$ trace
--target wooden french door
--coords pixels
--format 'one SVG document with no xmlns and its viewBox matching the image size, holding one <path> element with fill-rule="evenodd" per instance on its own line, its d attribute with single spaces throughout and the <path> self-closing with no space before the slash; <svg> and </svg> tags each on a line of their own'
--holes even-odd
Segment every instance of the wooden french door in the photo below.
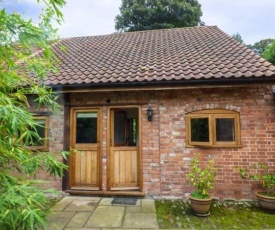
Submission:
<svg viewBox="0 0 275 230">
<path fill-rule="evenodd" d="M 139 139 L 140 137 L 139 132 L 139 108 L 114 108 L 109 110 L 110 117 L 109 128 L 110 143 L 109 150 L 109 186 L 108 186 L 111 191 L 128 190 L 140 190 L 141 179 L 140 174 L 140 162 Z"/>
<path fill-rule="evenodd" d="M 100 190 L 100 146 L 101 142 L 100 137 L 100 131 L 101 113 L 100 109 L 82 109 L 74 108 L 71 109 L 70 134 L 70 145 L 72 149 L 71 152 L 69 162 L 69 185 L 70 189 L 81 190 Z"/>
</svg>

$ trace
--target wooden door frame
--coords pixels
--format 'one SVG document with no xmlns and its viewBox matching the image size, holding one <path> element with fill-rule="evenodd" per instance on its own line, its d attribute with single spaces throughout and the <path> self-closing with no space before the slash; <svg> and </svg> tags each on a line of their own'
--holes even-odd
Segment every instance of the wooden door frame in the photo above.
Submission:
<svg viewBox="0 0 275 230">
<path fill-rule="evenodd" d="M 70 110 L 70 118 L 69 122 L 70 126 L 69 137 L 69 143 L 71 148 L 74 141 L 73 128 L 75 118 L 74 113 L 75 115 L 77 111 L 85 112 L 90 111 L 97 111 L 98 116 L 97 119 L 97 131 L 98 141 L 97 139 L 98 147 L 98 154 L 97 158 L 98 162 L 98 173 L 97 171 L 99 189 L 101 192 L 102 188 L 102 108 L 98 107 L 71 107 Z M 72 186 L 72 182 L 73 178 L 72 173 L 69 172 L 68 184 L 69 190 Z M 70 159 L 69 155 L 68 162 L 69 170 L 71 169 L 69 168 L 74 168 L 74 160 Z"/>
<path fill-rule="evenodd" d="M 142 107 L 138 105 L 130 105 L 125 106 L 121 105 L 123 106 L 111 106 L 107 108 L 107 157 L 108 161 L 107 166 L 107 190 L 111 192 L 111 184 L 110 180 L 111 174 L 110 167 L 111 169 L 111 164 L 110 160 L 111 158 L 110 153 L 111 145 L 112 139 L 111 141 L 112 133 L 111 135 L 112 130 L 111 121 L 111 110 L 114 109 L 128 109 L 132 108 L 134 109 L 138 109 L 138 131 L 139 143 L 137 147 L 138 151 L 138 164 L 137 166 L 139 171 L 138 175 L 138 179 L 140 190 L 138 191 L 142 192 L 143 190 L 143 182 L 142 171 L 143 173 L 142 162 L 141 145 L 142 143 L 141 138 L 142 140 L 141 133 L 142 122 L 141 115 Z M 112 192 L 115 193 L 115 192 L 116 191 Z"/>
</svg>

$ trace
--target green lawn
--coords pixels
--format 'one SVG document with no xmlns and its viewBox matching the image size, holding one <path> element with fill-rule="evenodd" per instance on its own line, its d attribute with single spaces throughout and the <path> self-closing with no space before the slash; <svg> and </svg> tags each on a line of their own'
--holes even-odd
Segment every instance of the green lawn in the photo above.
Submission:
<svg viewBox="0 0 275 230">
<path fill-rule="evenodd" d="M 171 228 L 186 229 L 275 229 L 275 214 L 270 214 L 262 212 L 256 205 L 255 203 L 249 202 L 238 202 L 228 201 L 223 203 L 216 201 L 212 204 L 210 211 L 210 216 L 206 217 L 198 217 L 191 214 L 189 205 L 189 201 L 179 200 L 156 200 L 157 217 L 159 222 L 160 228 L 167 229 Z"/>
</svg>

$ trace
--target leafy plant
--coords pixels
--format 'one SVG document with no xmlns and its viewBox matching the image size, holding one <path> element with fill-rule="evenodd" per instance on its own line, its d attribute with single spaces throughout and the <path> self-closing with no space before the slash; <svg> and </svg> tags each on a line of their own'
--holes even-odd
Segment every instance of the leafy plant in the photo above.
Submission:
<svg viewBox="0 0 275 230">
<path fill-rule="evenodd" d="M 1 198 L 0 207 L 0 229 L 34 229 L 38 228 L 43 229 L 45 223 L 45 219 L 50 210 L 51 204 L 49 200 L 46 197 L 43 190 L 38 188 L 34 186 L 34 181 L 23 181 L 17 180 L 13 177 L 3 176 L 1 174 L 1 193 L 0 200 Z M 47 190 L 49 192 L 53 191 Z"/>
<path fill-rule="evenodd" d="M 43 85 L 46 79 L 47 72 L 55 70 L 55 64 L 57 60 L 51 50 L 51 43 L 57 39 L 56 31 L 52 26 L 53 20 L 59 21 L 63 19 L 59 8 L 65 4 L 64 0 L 37 0 L 38 3 L 44 2 L 45 10 L 40 15 L 40 20 L 35 22 L 15 12 L 10 14 L 3 7 L 0 11 L 0 123 L 0 230 L 25 230 L 42 229 L 46 224 L 45 218 L 50 208 L 48 204 L 43 186 L 34 179 L 38 170 L 44 170 L 49 174 L 53 176 L 62 176 L 63 172 L 67 167 L 61 162 L 57 160 L 56 154 L 35 151 L 27 146 L 39 137 L 36 129 L 37 125 L 30 110 L 29 101 L 29 96 L 33 97 L 38 107 L 46 108 L 55 112 L 59 108 L 56 98 L 52 91 Z M 2 5 L 9 4 L 13 4 L 7 1 L 0 0 Z M 25 139 L 31 140 L 26 144 Z M 63 157 L 67 157 L 64 152 Z"/>
<path fill-rule="evenodd" d="M 191 164 L 190 172 L 186 175 L 192 185 L 198 189 L 192 193 L 190 195 L 196 198 L 209 198 L 209 190 L 213 188 L 213 183 L 218 170 L 214 165 L 214 160 L 209 160 L 207 165 L 203 169 L 200 165 L 200 158 L 199 160 L 200 155 L 198 154 L 192 159 Z"/>
<path fill-rule="evenodd" d="M 268 164 L 260 162 L 256 164 L 254 164 L 250 167 L 246 168 L 238 167 L 237 168 L 239 171 L 241 178 L 244 179 L 250 178 L 255 181 L 259 181 L 260 182 L 262 187 L 265 191 L 264 194 L 268 196 L 275 196 L 275 173 L 271 173 L 269 168 Z"/>
</svg>

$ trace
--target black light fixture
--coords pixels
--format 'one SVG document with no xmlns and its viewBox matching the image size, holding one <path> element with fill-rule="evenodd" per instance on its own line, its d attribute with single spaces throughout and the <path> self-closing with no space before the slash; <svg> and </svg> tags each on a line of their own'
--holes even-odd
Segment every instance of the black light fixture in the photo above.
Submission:
<svg viewBox="0 0 275 230">
<path fill-rule="evenodd" d="M 153 119 L 153 110 L 151 106 L 149 105 L 147 109 L 147 113 L 148 121 L 152 121 Z"/>
</svg>

